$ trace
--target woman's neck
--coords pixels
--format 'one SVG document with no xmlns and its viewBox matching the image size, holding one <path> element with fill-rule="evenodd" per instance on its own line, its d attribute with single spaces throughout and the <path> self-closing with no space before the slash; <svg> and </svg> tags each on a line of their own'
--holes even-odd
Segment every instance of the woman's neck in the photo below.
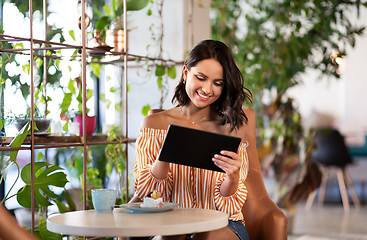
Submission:
<svg viewBox="0 0 367 240">
<path fill-rule="evenodd" d="M 178 107 L 179 110 L 181 115 L 189 121 L 193 125 L 198 123 L 201 122 L 210 120 L 211 110 L 209 106 L 205 108 L 201 109 L 196 107 L 197 106 L 190 106 L 188 103 L 187 105 L 181 106 Z"/>
</svg>

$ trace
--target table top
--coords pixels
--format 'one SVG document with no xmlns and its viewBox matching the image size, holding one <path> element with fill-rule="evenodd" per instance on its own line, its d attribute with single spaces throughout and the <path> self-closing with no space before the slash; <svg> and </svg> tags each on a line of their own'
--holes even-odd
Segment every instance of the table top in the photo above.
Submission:
<svg viewBox="0 0 367 240">
<path fill-rule="evenodd" d="M 116 208 L 110 213 L 97 213 L 93 210 L 88 210 L 69 212 L 61 214 L 57 214 L 50 216 L 47 220 L 47 230 L 68 235 L 105 237 L 126 236 L 136 237 L 141 236 L 168 235 L 173 235 L 209 231 L 225 227 L 228 223 L 228 216 L 223 212 L 208 209 L 186 208 L 175 208 L 170 211 L 154 213 L 133 213 L 121 208 Z"/>
</svg>

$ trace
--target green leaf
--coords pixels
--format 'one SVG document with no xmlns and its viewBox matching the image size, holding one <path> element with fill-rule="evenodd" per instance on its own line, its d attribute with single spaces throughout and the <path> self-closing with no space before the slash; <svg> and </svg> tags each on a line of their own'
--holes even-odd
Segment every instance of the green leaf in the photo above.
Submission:
<svg viewBox="0 0 367 240">
<path fill-rule="evenodd" d="M 35 232 L 38 232 L 40 237 L 40 239 L 55 240 L 61 240 L 63 239 L 63 235 L 49 231 L 47 229 L 47 224 L 45 220 L 43 218 L 40 222 L 40 225 L 36 227 Z"/>
<path fill-rule="evenodd" d="M 64 97 L 60 106 L 61 112 L 62 113 L 66 113 L 68 111 L 70 104 L 71 106 L 72 99 L 72 95 L 74 94 L 70 93 L 64 93 Z"/>
<path fill-rule="evenodd" d="M 150 0 L 127 0 L 127 11 L 136 11 L 140 10 L 144 8 L 148 5 L 149 1 Z"/>
<path fill-rule="evenodd" d="M 161 89 L 163 85 L 162 83 L 163 81 L 162 77 L 158 77 L 157 82 L 158 88 Z"/>
<path fill-rule="evenodd" d="M 56 165 L 52 165 L 46 162 L 34 162 L 34 170 L 35 174 L 34 179 L 34 187 L 35 199 L 37 203 L 36 206 L 41 206 L 45 207 L 53 204 L 47 199 L 52 200 L 59 196 L 48 188 L 51 186 L 60 187 L 64 187 L 67 182 L 66 175 L 62 172 L 59 171 L 63 169 Z M 24 207 L 29 208 L 31 207 L 31 202 L 28 200 L 31 199 L 31 162 L 23 167 L 21 174 L 22 179 L 26 185 L 18 191 L 17 196 L 18 203 Z M 42 169 L 47 166 L 49 168 Z"/>
<path fill-rule="evenodd" d="M 82 101 L 82 88 L 79 88 L 79 91 L 77 96 L 77 100 L 80 104 Z"/>
<path fill-rule="evenodd" d="M 56 65 L 59 70 L 60 68 L 60 59 L 56 59 L 55 62 Z"/>
<path fill-rule="evenodd" d="M 147 116 L 150 109 L 151 109 L 149 104 L 148 104 L 144 106 L 143 106 L 142 110 L 142 114 L 145 116 Z"/>
<path fill-rule="evenodd" d="M 68 84 L 68 88 L 72 94 L 75 94 L 76 93 L 75 84 L 74 85 L 75 81 L 72 79 L 70 79 Z"/>
<path fill-rule="evenodd" d="M 157 65 L 156 68 L 155 72 L 155 76 L 163 76 L 165 73 L 165 66 L 163 65 Z"/>
<path fill-rule="evenodd" d="M 104 16 L 100 18 L 99 18 L 96 23 L 96 29 L 101 30 L 105 29 L 107 27 L 111 24 L 112 20 L 109 16 Z"/>
<path fill-rule="evenodd" d="M 41 186 L 40 188 L 42 191 L 43 192 L 48 196 L 54 199 L 59 197 L 60 196 L 50 190 L 47 186 Z"/>
<path fill-rule="evenodd" d="M 78 53 L 79 49 L 75 49 L 73 53 L 71 58 L 69 59 L 72 60 L 76 60 L 76 57 L 74 57 L 78 55 Z M 68 67 L 70 73 L 72 70 L 71 66 Z"/>
<path fill-rule="evenodd" d="M 176 77 L 176 67 L 173 65 L 167 69 L 167 74 L 170 78 L 175 79 Z"/>
<path fill-rule="evenodd" d="M 13 148 L 20 148 L 24 141 L 26 137 L 31 131 L 30 125 L 30 121 L 28 121 L 28 123 L 19 131 L 18 135 L 14 138 L 10 144 L 10 147 Z M 16 150 L 10 152 L 10 161 L 15 162 L 16 162 L 16 158 L 18 153 L 18 150 Z"/>
<path fill-rule="evenodd" d="M 106 95 L 103 93 L 102 92 L 99 96 L 100 100 L 104 102 L 106 101 Z"/>
<path fill-rule="evenodd" d="M 74 30 L 70 30 L 69 33 L 69 34 L 72 38 L 75 42 L 75 35 Z"/>
<path fill-rule="evenodd" d="M 98 79 L 100 76 L 100 70 L 101 66 L 100 64 L 96 64 L 92 63 L 88 65 L 92 67 L 92 72 Z"/>
<path fill-rule="evenodd" d="M 57 206 L 60 213 L 64 213 L 70 210 L 68 208 L 64 203 L 60 202 L 62 201 L 57 200 L 55 200 L 55 202 Z"/>
<path fill-rule="evenodd" d="M 42 152 L 39 152 L 37 157 L 37 161 L 40 161 L 44 156 Z"/>
<path fill-rule="evenodd" d="M 40 90 L 41 89 L 37 88 L 35 90 L 35 99 L 38 99 L 39 97 Z"/>
<path fill-rule="evenodd" d="M 116 0 L 112 0 L 112 9 L 116 10 L 117 11 L 116 9 L 120 6 L 124 4 L 120 4 L 118 7 L 117 4 Z M 111 12 L 108 14 L 111 15 Z M 115 14 L 116 16 L 116 11 Z"/>
<path fill-rule="evenodd" d="M 17 200 L 20 205 L 25 207 L 27 208 L 31 208 L 31 198 L 26 198 L 29 196 L 31 196 L 31 189 L 29 188 L 22 188 L 18 190 L 17 195 Z"/>
<path fill-rule="evenodd" d="M 35 120 L 33 125 L 35 126 L 33 126 L 35 131 L 38 131 L 39 130 L 37 126 Z"/>
<path fill-rule="evenodd" d="M 87 89 L 86 98 L 87 96 L 87 102 L 93 95 L 93 91 L 91 89 Z"/>
<path fill-rule="evenodd" d="M 69 120 L 67 120 L 63 127 L 63 129 L 65 132 L 69 132 L 68 131 Z"/>
<path fill-rule="evenodd" d="M 116 103 L 115 106 L 115 110 L 119 112 L 120 112 L 122 108 L 121 109 L 121 104 L 120 103 Z"/>
<path fill-rule="evenodd" d="M 116 88 L 112 87 L 110 89 L 111 94 L 112 93 L 113 93 L 117 91 Z"/>
<path fill-rule="evenodd" d="M 23 72 L 25 72 L 27 74 L 31 73 L 30 72 L 30 64 L 25 64 L 27 65 L 23 65 L 22 68 Z"/>
<path fill-rule="evenodd" d="M 114 15 L 117 16 L 122 16 L 124 12 L 124 9 L 123 4 L 119 4 L 117 7 L 114 7 L 115 10 Z"/>
<path fill-rule="evenodd" d="M 14 49 L 23 49 L 24 47 L 23 43 L 22 42 L 14 44 Z"/>
<path fill-rule="evenodd" d="M 38 69 L 41 67 L 43 62 L 42 59 L 41 60 L 38 56 L 35 61 L 35 64 Z"/>
<path fill-rule="evenodd" d="M 25 165 L 22 170 L 21 173 L 21 177 L 23 181 L 27 184 L 27 183 L 31 183 L 31 163 Z M 38 170 L 43 167 L 49 165 L 49 163 L 45 162 L 38 162 L 34 163 L 34 172 L 36 176 Z"/>
<path fill-rule="evenodd" d="M 109 107 L 111 103 L 111 102 L 108 98 L 107 100 L 105 94 L 100 94 L 100 100 L 105 103 L 107 108 L 109 108 Z"/>
<path fill-rule="evenodd" d="M 76 209 L 76 205 L 71 195 L 68 190 L 65 190 L 65 198 L 68 205 L 70 211 L 75 211 Z"/>
<path fill-rule="evenodd" d="M 106 13 L 108 15 L 112 15 L 112 11 L 109 5 L 105 4 L 103 7 L 103 9 Z"/>
<path fill-rule="evenodd" d="M 112 161 L 108 161 L 106 165 L 106 172 L 107 174 L 111 174 L 114 166 Z"/>
</svg>

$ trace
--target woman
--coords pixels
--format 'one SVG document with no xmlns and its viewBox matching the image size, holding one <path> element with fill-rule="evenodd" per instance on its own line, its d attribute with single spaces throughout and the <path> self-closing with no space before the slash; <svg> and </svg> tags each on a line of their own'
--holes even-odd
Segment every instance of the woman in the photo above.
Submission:
<svg viewBox="0 0 367 240">
<path fill-rule="evenodd" d="M 165 111 L 148 116 L 143 120 L 142 127 L 136 142 L 137 159 L 134 171 L 135 179 L 135 191 L 137 196 L 142 198 L 154 189 L 162 192 L 164 201 L 176 202 L 181 207 L 203 208 L 221 210 L 229 215 L 229 224 L 225 228 L 209 232 L 193 234 L 191 237 L 195 239 L 249 239 L 241 210 L 247 196 L 247 190 L 244 183 L 248 172 L 248 161 L 246 149 L 248 145 L 249 135 L 255 132 L 247 127 L 255 124 L 246 125 L 248 121 L 254 122 L 254 112 L 249 110 L 243 111 L 243 103 L 251 99 L 251 92 L 244 87 L 244 80 L 227 46 L 221 42 L 212 40 L 205 40 L 200 42 L 191 50 L 185 62 L 180 82 L 177 86 L 172 102 L 177 102 L 177 106 Z M 157 157 L 162 146 L 167 129 L 170 124 L 178 125 L 212 132 L 240 137 L 242 141 L 237 152 L 224 151 L 213 156 L 213 162 L 226 173 L 212 171 L 159 161 Z M 182 236 L 173 236 L 172 239 L 186 239 L 187 235 Z"/>
<path fill-rule="evenodd" d="M 0 240 L 13 240 L 22 239 L 33 240 L 37 240 L 38 238 L 33 235 L 28 231 L 24 228 L 21 227 L 16 220 L 8 211 L 2 203 L 0 203 Z"/>
</svg>

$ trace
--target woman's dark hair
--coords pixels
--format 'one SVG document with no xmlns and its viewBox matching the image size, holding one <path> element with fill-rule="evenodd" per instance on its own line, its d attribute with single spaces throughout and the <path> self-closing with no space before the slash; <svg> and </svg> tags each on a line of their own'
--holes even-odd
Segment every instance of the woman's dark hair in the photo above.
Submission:
<svg viewBox="0 0 367 240">
<path fill-rule="evenodd" d="M 244 85 L 244 79 L 242 74 L 238 68 L 228 47 L 223 42 L 212 40 L 202 40 L 191 50 L 184 64 L 186 65 L 188 70 L 197 65 L 198 62 L 207 59 L 214 59 L 218 61 L 223 68 L 224 82 L 224 86 L 221 95 L 211 106 L 213 110 L 219 114 L 222 118 L 221 124 L 223 125 L 229 122 L 231 131 L 242 126 L 243 122 L 247 123 L 248 119 L 242 108 L 244 102 L 248 100 L 252 103 L 252 93 Z M 183 106 L 190 100 L 185 89 L 184 77 L 182 73 L 181 79 L 175 90 L 175 93 L 172 99 L 173 104 L 176 100 L 179 106 Z"/>
</svg>

